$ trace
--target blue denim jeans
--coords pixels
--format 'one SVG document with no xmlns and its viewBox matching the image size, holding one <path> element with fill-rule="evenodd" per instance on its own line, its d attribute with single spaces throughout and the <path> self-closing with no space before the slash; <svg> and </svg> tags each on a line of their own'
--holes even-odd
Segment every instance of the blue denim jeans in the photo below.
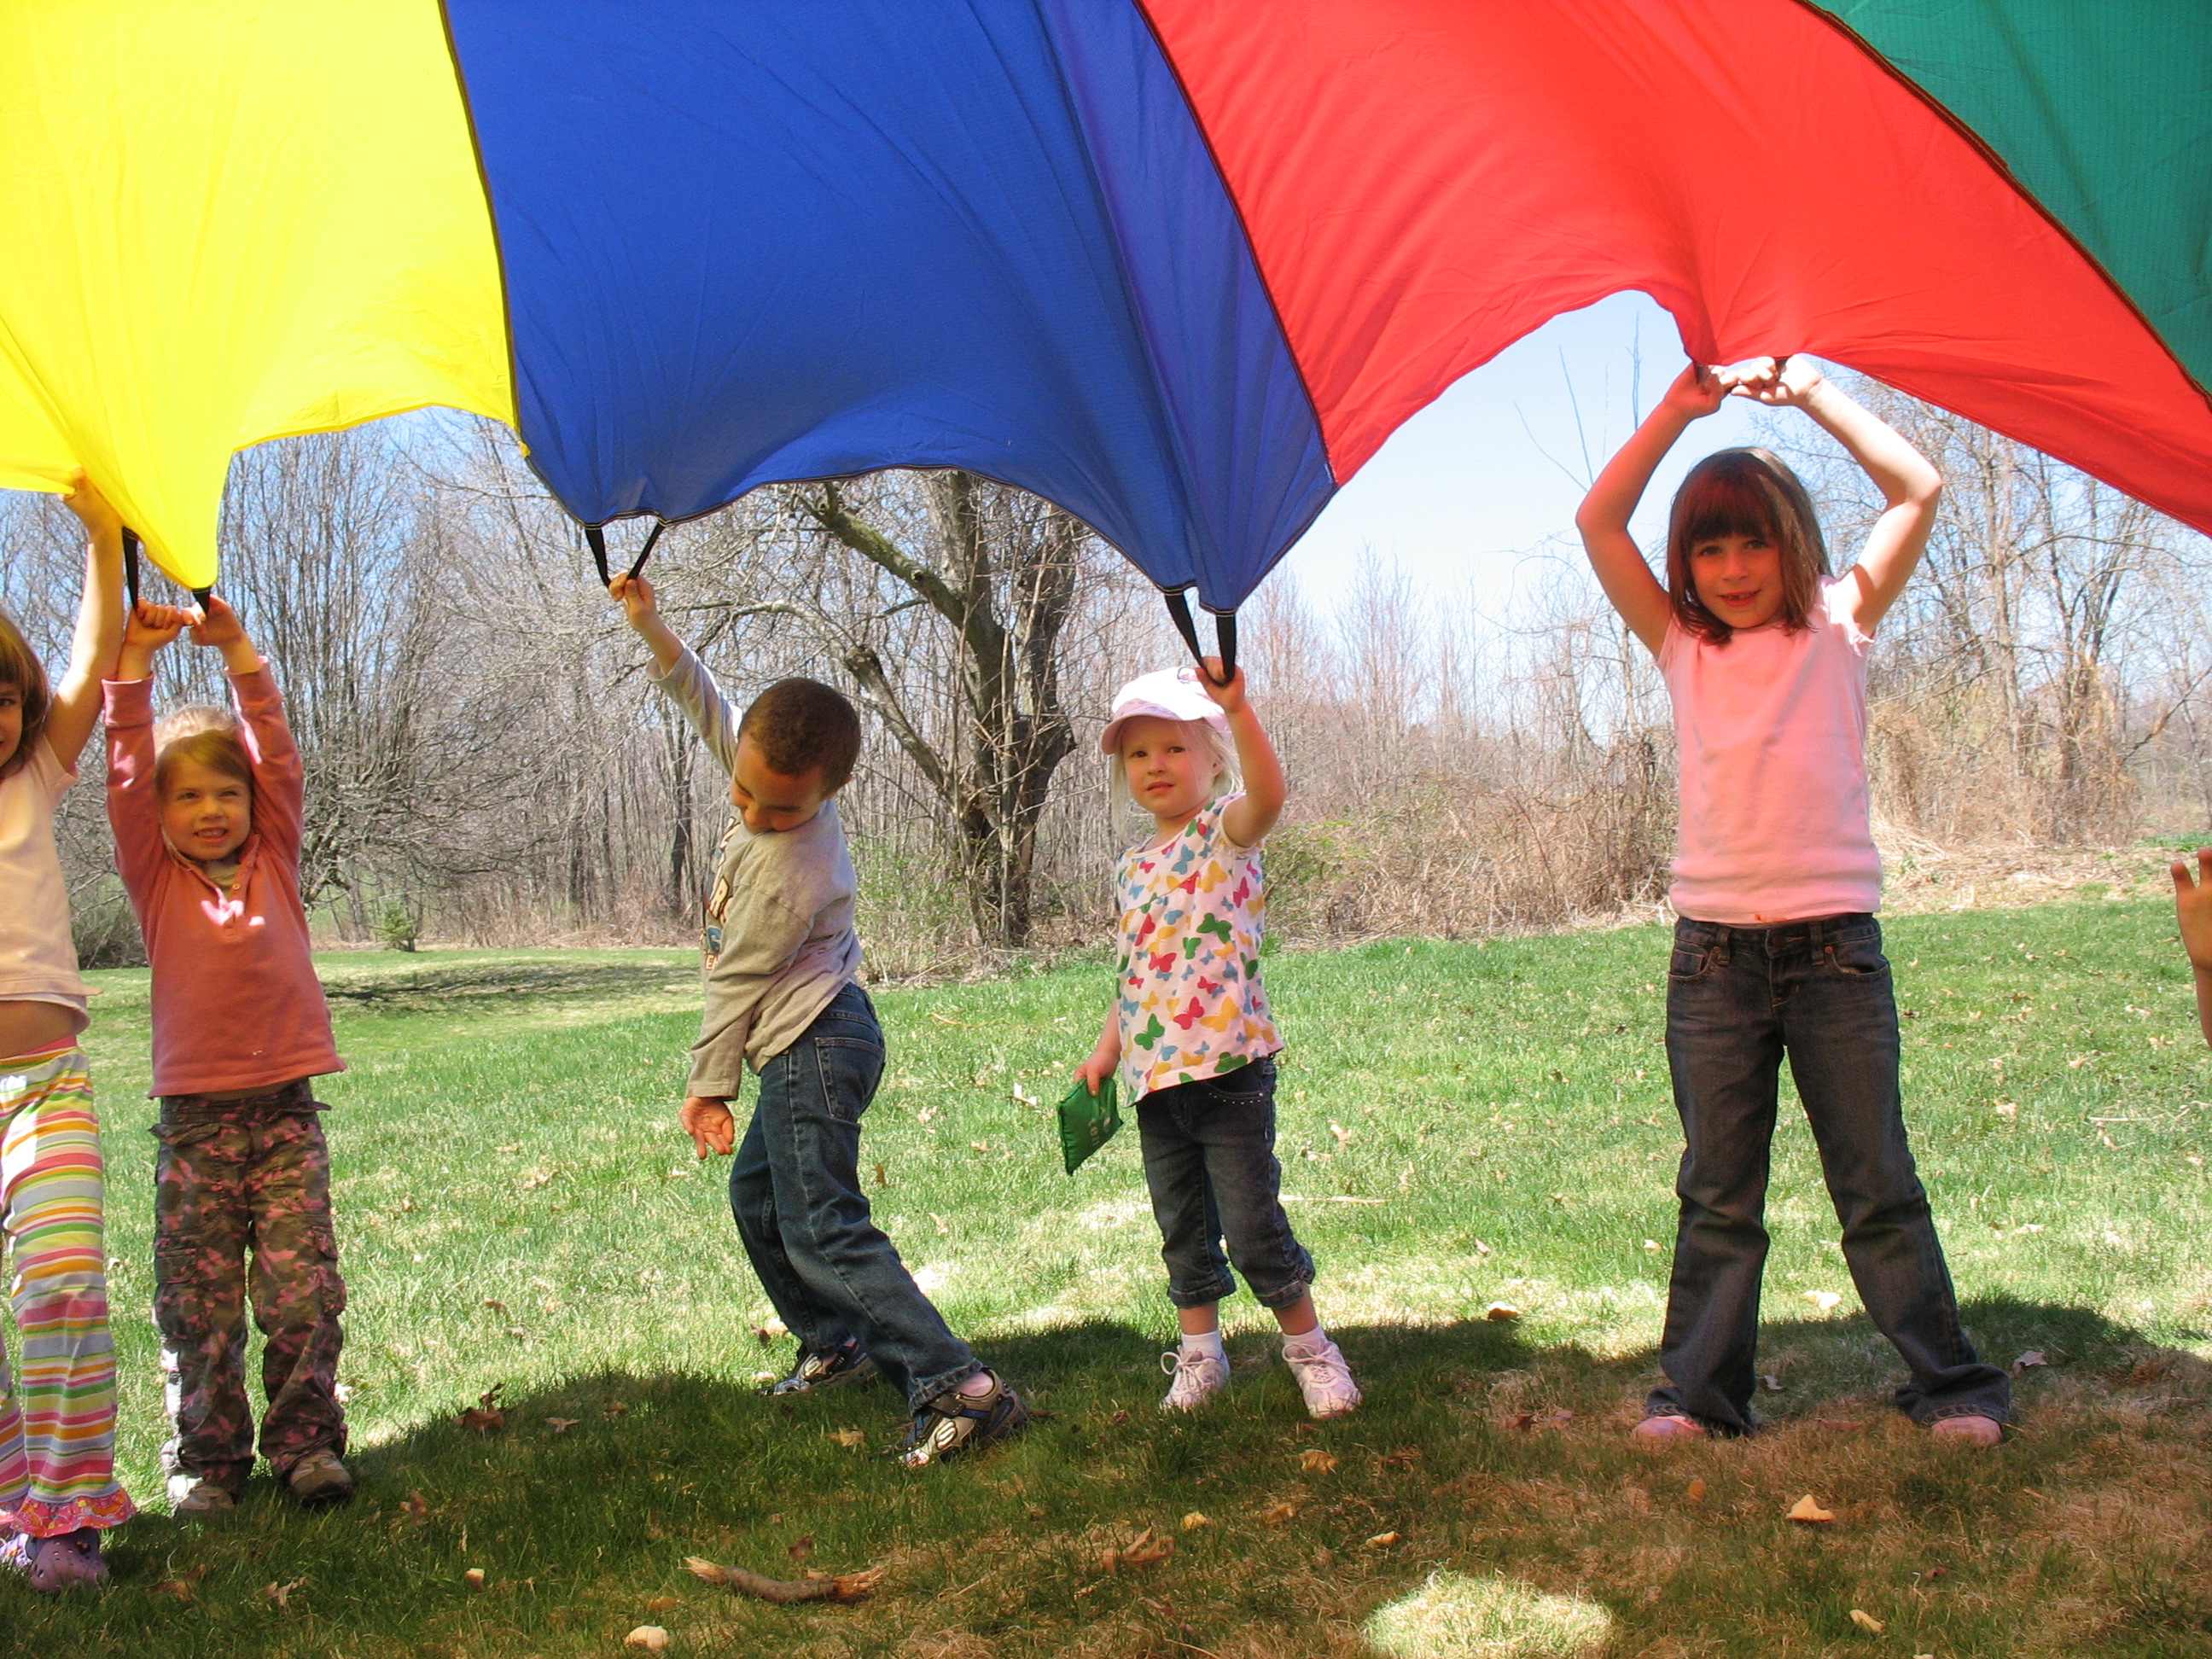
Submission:
<svg viewBox="0 0 2212 1659">
<path fill-rule="evenodd" d="M 860 1120 L 877 1091 L 885 1060 L 883 1037 L 872 1004 L 858 984 L 847 984 L 797 1041 L 763 1067 L 754 1115 L 736 1153 L 729 1185 L 732 1212 L 750 1263 L 781 1320 L 807 1350 L 829 1349 L 854 1337 L 915 1408 L 982 1369 L 906 1270 L 894 1245 L 874 1224 L 858 1176 Z"/>
<path fill-rule="evenodd" d="M 1965 1334 L 1925 1191 L 1917 1177 L 1901 1113 L 1899 1024 L 1890 970 L 1875 917 L 1858 913 L 1754 929 L 1679 920 L 1668 978 L 1667 1042 L 1674 1095 L 1686 1142 L 1677 1181 L 1680 1218 L 1661 1359 L 1667 1381 L 1649 1396 L 1650 1413 L 1684 1413 L 1724 1434 L 1750 1432 L 1760 1280 L 1770 1240 L 1763 1224 L 1781 1060 L 1785 1052 L 1818 1147 L 1826 1182 L 1842 1227 L 1842 1252 L 1870 1320 L 1895 1346 L 1910 1370 L 1896 1404 L 1922 1424 L 1950 1415 L 2008 1416 L 2008 1377 L 1978 1358 Z"/>
<path fill-rule="evenodd" d="M 1137 1109 L 1145 1171 L 1169 1273 L 1170 1300 L 1180 1309 L 1211 1305 L 1235 1291 L 1231 1260 L 1262 1306 L 1278 1310 L 1296 1304 L 1312 1284 L 1314 1263 L 1294 1236 L 1279 1200 L 1280 1167 L 1273 1154 L 1275 1066 L 1263 1059 L 1216 1078 L 1155 1091 L 1140 1098 Z"/>
</svg>

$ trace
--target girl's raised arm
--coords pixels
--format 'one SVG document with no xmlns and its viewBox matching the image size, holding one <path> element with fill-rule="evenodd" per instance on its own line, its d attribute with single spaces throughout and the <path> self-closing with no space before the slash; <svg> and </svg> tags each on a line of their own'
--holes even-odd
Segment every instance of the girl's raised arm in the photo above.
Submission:
<svg viewBox="0 0 2212 1659">
<path fill-rule="evenodd" d="M 1873 527 L 1851 572 L 1853 620 L 1869 636 L 1899 596 L 1923 556 L 1934 525 L 1943 481 L 1936 469 L 1900 434 L 1825 379 L 1808 358 L 1790 357 L 1772 364 L 1749 367 L 1739 378 L 1736 392 L 1767 404 L 1800 407 L 1841 443 L 1883 493 L 1887 506 Z"/>
<path fill-rule="evenodd" d="M 121 518 L 81 471 L 65 503 L 84 525 L 88 535 L 86 572 L 68 669 L 57 686 L 46 727 L 46 739 L 61 764 L 71 772 L 101 712 L 102 681 L 114 670 L 125 629 Z"/>
<path fill-rule="evenodd" d="M 1692 421 L 1715 412 L 1727 392 L 1718 377 L 1695 362 L 1686 367 L 1649 416 L 1606 465 L 1576 515 L 1576 523 L 1591 564 L 1610 603 L 1656 657 L 1663 645 L 1673 605 L 1665 586 L 1656 579 L 1629 532 L 1630 520 L 1661 460 Z"/>
<path fill-rule="evenodd" d="M 1224 812 L 1220 827 L 1230 841 L 1245 848 L 1256 846 L 1273 827 L 1287 799 L 1287 782 L 1278 756 L 1245 696 L 1245 677 L 1240 668 L 1224 687 L 1214 680 L 1223 665 L 1218 657 L 1202 659 L 1200 682 L 1208 696 L 1226 714 L 1245 790 Z"/>
</svg>

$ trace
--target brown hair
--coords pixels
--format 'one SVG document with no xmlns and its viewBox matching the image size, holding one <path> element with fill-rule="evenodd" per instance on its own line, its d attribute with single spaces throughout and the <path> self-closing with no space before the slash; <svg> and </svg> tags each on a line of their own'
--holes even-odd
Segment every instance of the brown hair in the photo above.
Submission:
<svg viewBox="0 0 2212 1659">
<path fill-rule="evenodd" d="M 1803 630 L 1821 579 L 1830 574 L 1827 551 L 1812 502 L 1802 482 L 1782 459 L 1763 447 L 1722 449 L 1699 461 L 1685 477 L 1672 503 L 1667 544 L 1667 583 L 1675 619 L 1683 629 L 1714 644 L 1726 644 L 1734 630 L 1698 600 L 1690 571 L 1692 552 L 1700 544 L 1723 536 L 1758 537 L 1779 550 L 1784 600 L 1778 617 L 1790 630 Z"/>
<path fill-rule="evenodd" d="M 849 701 L 834 688 L 810 678 L 794 678 L 775 682 L 761 693 L 745 711 L 738 729 L 739 738 L 751 738 L 769 768 L 780 775 L 796 778 L 819 768 L 825 793 L 834 793 L 849 780 L 861 745 L 860 718 Z"/>
<path fill-rule="evenodd" d="M 254 779 L 252 765 L 242 742 L 236 717 L 228 710 L 208 705 L 193 705 L 179 708 L 163 717 L 156 725 L 155 733 L 156 753 L 155 781 L 157 793 L 165 799 L 176 763 L 188 760 L 216 773 L 236 779 L 247 786 L 250 802 Z"/>
<path fill-rule="evenodd" d="M 0 611 L 0 685 L 15 690 L 21 696 L 22 709 L 21 736 L 16 749 L 0 767 L 0 780 L 10 775 L 27 764 L 34 744 L 42 740 L 52 703 L 52 691 L 44 668 L 16 626 L 4 611 Z"/>
</svg>

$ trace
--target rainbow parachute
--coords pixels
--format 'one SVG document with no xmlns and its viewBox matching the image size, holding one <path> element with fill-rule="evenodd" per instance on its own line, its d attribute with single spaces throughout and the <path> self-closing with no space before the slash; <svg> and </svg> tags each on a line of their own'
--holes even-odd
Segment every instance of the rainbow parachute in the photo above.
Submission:
<svg viewBox="0 0 2212 1659">
<path fill-rule="evenodd" d="M 42 0 L 0 11 L 0 485 L 52 489 L 84 465 L 175 577 L 206 585 L 228 459 L 253 441 L 442 404 L 511 422 L 548 487 L 580 520 L 700 514 L 763 483 L 905 465 L 964 467 L 1037 491 L 1082 516 L 1162 585 L 1232 608 L 1392 430 L 1450 383 L 1552 316 L 1626 289 L 1652 295 L 1702 362 L 1802 349 L 1849 365 L 2057 455 L 2203 529 L 2212 511 L 2212 27 L 2191 0 Z"/>
</svg>

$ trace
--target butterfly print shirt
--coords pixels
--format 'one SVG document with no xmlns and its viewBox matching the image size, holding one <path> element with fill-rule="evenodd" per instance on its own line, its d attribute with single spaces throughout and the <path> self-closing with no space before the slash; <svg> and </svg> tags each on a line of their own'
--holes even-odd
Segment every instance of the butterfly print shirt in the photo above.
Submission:
<svg viewBox="0 0 2212 1659">
<path fill-rule="evenodd" d="M 1121 1073 L 1133 1101 L 1153 1091 L 1220 1075 L 1278 1052 L 1283 1045 L 1270 1015 L 1258 972 L 1265 904 L 1261 852 L 1236 845 L 1220 828 L 1223 811 L 1237 796 L 1211 801 L 1164 845 L 1139 845 L 1124 854 L 1116 874 L 1121 945 L 1117 1006 L 1121 1040 Z"/>
</svg>

